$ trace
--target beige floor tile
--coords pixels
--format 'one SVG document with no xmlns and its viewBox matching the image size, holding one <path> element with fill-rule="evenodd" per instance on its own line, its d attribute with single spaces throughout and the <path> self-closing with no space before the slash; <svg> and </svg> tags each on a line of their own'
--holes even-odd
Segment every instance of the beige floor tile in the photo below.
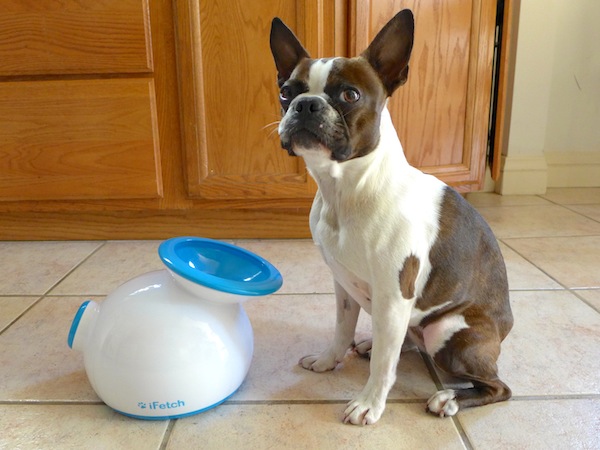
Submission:
<svg viewBox="0 0 600 450">
<path fill-rule="evenodd" d="M 276 295 L 247 302 L 244 306 L 251 320 L 255 337 L 255 350 L 251 368 L 244 384 L 231 400 L 343 400 L 348 401 L 358 395 L 366 383 L 369 375 L 369 361 L 352 353 L 348 354 L 344 361 L 334 371 L 322 373 L 308 371 L 298 366 L 299 359 L 308 354 L 318 353 L 326 348 L 332 340 L 335 321 L 335 300 L 333 295 Z M 408 352 L 402 355 L 397 371 L 397 381 L 389 395 L 389 399 L 427 399 L 436 389 L 420 355 L 416 352 Z M 370 336 L 370 316 L 362 312 L 357 329 L 357 342 Z"/>
<path fill-rule="evenodd" d="M 16 319 L 34 303 L 40 298 L 38 297 L 0 297 L 0 332 L 7 326 Z"/>
<path fill-rule="evenodd" d="M 166 430 L 167 422 L 157 422 L 132 420 L 118 414 L 103 405 L 0 405 L 0 421 L 2 428 L 0 435 L 0 448 L 5 449 L 145 449 L 159 449 Z"/>
<path fill-rule="evenodd" d="M 468 202 L 477 208 L 481 207 L 496 206 L 513 206 L 536 205 L 546 205 L 550 204 L 547 200 L 543 199 L 538 196 L 530 195 L 502 195 L 491 193 L 476 192 L 467 194 L 466 198 Z"/>
<path fill-rule="evenodd" d="M 485 207 L 477 208 L 487 221 L 498 238 L 559 236 L 568 236 L 600 234 L 600 223 L 580 215 L 561 206 L 556 205 L 518 206 Z"/>
<path fill-rule="evenodd" d="M 271 240 L 235 241 L 236 244 L 261 256 L 269 261 L 281 272 L 284 282 L 282 288 L 278 293 L 284 294 L 323 293 L 332 293 L 334 288 L 333 279 L 330 270 L 323 260 L 319 250 L 311 240 Z"/>
<path fill-rule="evenodd" d="M 576 291 L 577 295 L 581 296 L 583 298 L 590 304 L 598 311 L 600 312 L 600 289 L 596 289 L 592 290 L 580 290 Z"/>
<path fill-rule="evenodd" d="M 82 355 L 68 348 L 67 339 L 72 320 L 79 306 L 86 299 L 74 297 L 51 297 L 43 299 L 0 335 L 0 401 L 30 400 L 77 401 L 99 401 L 91 387 L 84 370 Z"/>
<path fill-rule="evenodd" d="M 512 388 L 514 396 L 544 395 L 600 394 L 600 345 L 600 315 L 589 306 L 567 291 L 512 292 L 511 300 L 515 321 L 514 328 L 504 342 L 499 362 L 500 377 Z"/>
<path fill-rule="evenodd" d="M 600 236 L 576 236 L 571 237 L 534 238 L 526 239 L 505 239 L 504 242 L 520 254 L 559 282 L 571 288 L 591 288 L 600 287 Z"/>
<path fill-rule="evenodd" d="M 600 204 L 592 204 L 588 205 L 565 205 L 570 209 L 580 214 L 600 222 Z"/>
<path fill-rule="evenodd" d="M 154 270 L 159 270 L 165 267 L 158 255 L 157 251 L 159 244 L 163 241 L 113 241 L 107 243 L 97 252 L 74 271 L 52 290 L 52 295 L 106 295 L 111 292 L 122 283 L 141 274 Z"/>
<path fill-rule="evenodd" d="M 188 449 L 193 442 L 202 443 L 202 449 L 208 449 L 315 449 L 464 449 L 463 444 L 451 420 L 440 420 L 427 414 L 421 405 L 407 404 L 389 404 L 379 422 L 371 426 L 361 427 L 341 424 L 343 405 L 331 404 L 288 405 L 223 405 L 200 415 L 179 420 L 173 428 L 167 447 L 170 450 Z"/>
<path fill-rule="evenodd" d="M 542 197 L 556 203 L 565 205 L 568 204 L 594 204 L 592 203 L 600 204 L 600 187 L 596 188 L 548 188 L 546 194 L 540 196 Z"/>
<path fill-rule="evenodd" d="M 509 290 L 562 289 L 562 286 L 553 280 L 541 271 L 503 243 L 500 243 L 500 247 L 505 260 L 509 283 Z"/>
<path fill-rule="evenodd" d="M 0 281 L 0 295 L 40 295 L 45 293 L 71 270 L 102 244 L 98 242 L 0 242 L 0 271 L 2 277 Z"/>
<path fill-rule="evenodd" d="M 459 413 L 459 419 L 471 443 L 476 449 L 501 450 L 576 449 L 598 449 L 600 445 L 600 399 L 583 399 L 571 400 L 565 399 L 545 400 L 512 401 L 480 408 L 475 408 Z"/>
</svg>

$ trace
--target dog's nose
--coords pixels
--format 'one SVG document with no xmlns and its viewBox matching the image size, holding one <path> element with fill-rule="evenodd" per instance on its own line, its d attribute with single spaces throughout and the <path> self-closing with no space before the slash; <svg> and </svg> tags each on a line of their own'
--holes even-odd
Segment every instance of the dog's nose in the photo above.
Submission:
<svg viewBox="0 0 600 450">
<path fill-rule="evenodd" d="M 310 114 L 315 113 L 322 110 L 324 106 L 323 101 L 318 98 L 305 98 L 299 100 L 295 107 L 296 112 L 302 114 Z"/>
</svg>

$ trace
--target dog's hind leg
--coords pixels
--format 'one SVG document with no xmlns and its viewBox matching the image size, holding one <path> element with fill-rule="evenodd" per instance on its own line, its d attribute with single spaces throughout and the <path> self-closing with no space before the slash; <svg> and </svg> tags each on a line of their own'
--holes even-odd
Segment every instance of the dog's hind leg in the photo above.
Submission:
<svg viewBox="0 0 600 450">
<path fill-rule="evenodd" d="M 472 388 L 448 389 L 439 391 L 430 398 L 427 405 L 427 411 L 440 417 L 451 416 L 457 413 L 459 409 L 483 405 L 508 400 L 511 396 L 511 389 L 498 378 L 497 361 L 500 351 L 500 345 L 501 339 L 488 329 L 482 331 L 472 327 L 466 327 L 456 332 L 445 342 L 441 348 L 436 348 L 435 343 L 430 341 L 427 349 L 437 366 L 454 377 L 464 379 L 473 383 Z M 428 330 L 424 329 L 426 337 Z M 426 338 L 426 347 L 428 342 Z"/>
</svg>

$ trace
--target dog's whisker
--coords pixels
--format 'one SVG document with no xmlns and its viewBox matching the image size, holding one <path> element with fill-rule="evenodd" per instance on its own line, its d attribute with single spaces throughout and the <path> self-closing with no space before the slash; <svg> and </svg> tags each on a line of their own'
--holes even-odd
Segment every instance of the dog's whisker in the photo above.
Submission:
<svg viewBox="0 0 600 450">
<path fill-rule="evenodd" d="M 282 120 L 278 120 L 267 124 L 260 129 L 263 130 L 264 130 L 268 128 L 269 127 L 274 126 L 278 127 L 281 121 Z"/>
</svg>

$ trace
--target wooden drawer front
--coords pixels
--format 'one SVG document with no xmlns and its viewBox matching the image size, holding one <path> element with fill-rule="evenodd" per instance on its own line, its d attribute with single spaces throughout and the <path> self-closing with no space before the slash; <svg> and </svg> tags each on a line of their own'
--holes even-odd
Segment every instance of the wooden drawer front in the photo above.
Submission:
<svg viewBox="0 0 600 450">
<path fill-rule="evenodd" d="M 0 15 L 0 76 L 22 75 L 102 73 L 136 73 L 152 71 L 148 5 L 146 0 L 3 0 Z"/>
<path fill-rule="evenodd" d="M 0 83 L 0 199 L 9 200 L 156 198 L 162 195 L 158 134 L 154 87 L 154 82 L 149 79 L 108 79 L 94 80 L 17 82 Z"/>
</svg>

